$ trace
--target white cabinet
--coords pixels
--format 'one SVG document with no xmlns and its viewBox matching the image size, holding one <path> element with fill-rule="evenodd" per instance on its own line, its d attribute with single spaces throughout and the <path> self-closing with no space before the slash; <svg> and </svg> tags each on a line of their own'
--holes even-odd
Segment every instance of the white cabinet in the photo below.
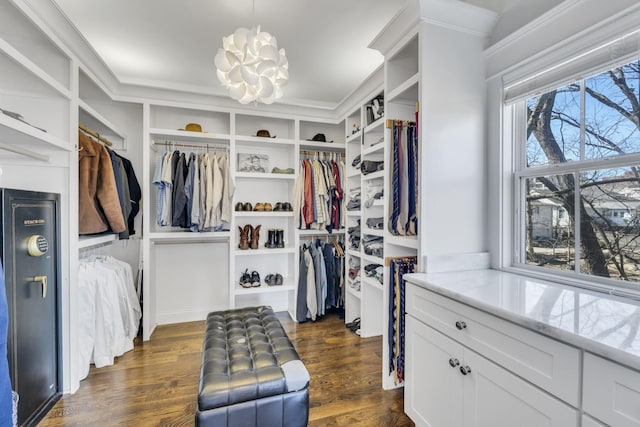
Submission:
<svg viewBox="0 0 640 427">
<path fill-rule="evenodd" d="M 578 424 L 578 411 L 543 389 L 556 389 L 570 397 L 577 396 L 579 357 L 577 350 L 556 342 L 546 342 L 544 337 L 535 337 L 527 334 L 537 335 L 489 315 L 489 319 L 481 317 L 485 314 L 409 283 L 407 287 L 405 411 L 419 425 L 434 427 L 469 426 L 552 426 L 563 427 Z M 576 369 L 567 376 L 553 375 L 542 385 L 530 371 L 544 371 L 543 377 L 548 377 L 551 366 L 572 366 Z M 526 353 L 538 351 L 546 355 L 541 364 L 536 365 L 537 354 L 531 360 Z M 553 388 L 553 382 L 563 383 L 563 387 Z M 566 348 L 556 349 L 556 344 Z"/>
<path fill-rule="evenodd" d="M 586 415 L 582 415 L 582 427 L 603 427 L 606 425 L 601 423 Z"/>
<path fill-rule="evenodd" d="M 463 356 L 463 346 L 441 334 L 412 316 L 406 316 L 406 349 L 405 412 L 418 426 L 443 427 L 453 427 L 463 425 L 463 396 L 464 376 L 459 372 L 460 360 Z"/>
<path fill-rule="evenodd" d="M 610 425 L 624 427 L 640 427 L 640 372 L 628 368 L 589 353 L 585 353 L 584 361 L 583 382 L 583 406 L 584 412 Z"/>
</svg>

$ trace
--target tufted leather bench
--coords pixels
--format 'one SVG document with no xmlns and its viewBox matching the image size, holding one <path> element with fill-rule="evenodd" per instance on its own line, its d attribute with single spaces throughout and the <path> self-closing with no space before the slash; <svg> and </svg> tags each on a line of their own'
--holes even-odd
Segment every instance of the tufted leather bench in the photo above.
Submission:
<svg viewBox="0 0 640 427">
<path fill-rule="evenodd" d="M 308 425 L 309 399 L 308 395 L 309 375 L 282 326 L 270 307 L 254 307 L 208 313 L 203 349 L 196 417 L 196 426 L 221 426 L 300 427 Z"/>
</svg>

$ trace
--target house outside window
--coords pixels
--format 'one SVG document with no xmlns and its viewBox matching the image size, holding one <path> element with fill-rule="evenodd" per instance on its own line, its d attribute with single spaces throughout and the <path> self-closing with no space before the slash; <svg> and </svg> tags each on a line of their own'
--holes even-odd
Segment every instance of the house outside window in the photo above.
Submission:
<svg viewBox="0 0 640 427">
<path fill-rule="evenodd" d="M 514 264 L 547 272 L 561 272 L 609 284 L 615 283 L 640 289 L 640 151 L 640 61 L 634 60 L 525 99 L 521 119 L 525 124 L 515 174 L 517 193 L 517 238 Z"/>
</svg>

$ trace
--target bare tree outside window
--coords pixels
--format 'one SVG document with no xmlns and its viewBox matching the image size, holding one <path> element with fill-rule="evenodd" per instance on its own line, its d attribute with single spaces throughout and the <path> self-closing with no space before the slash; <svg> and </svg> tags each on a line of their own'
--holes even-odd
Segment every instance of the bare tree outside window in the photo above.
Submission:
<svg viewBox="0 0 640 427">
<path fill-rule="evenodd" d="M 540 95 L 527 100 L 526 168 L 530 171 L 541 170 L 540 176 L 528 172 L 523 179 L 526 264 L 640 283 L 640 129 L 640 60 L 628 64 Z M 607 159 L 617 158 L 614 167 L 607 166 Z"/>
</svg>

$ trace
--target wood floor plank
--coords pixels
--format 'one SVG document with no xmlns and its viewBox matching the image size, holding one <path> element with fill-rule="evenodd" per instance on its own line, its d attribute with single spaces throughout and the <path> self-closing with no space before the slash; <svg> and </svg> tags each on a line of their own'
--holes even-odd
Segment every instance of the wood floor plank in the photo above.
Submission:
<svg viewBox="0 0 640 427">
<path fill-rule="evenodd" d="M 149 342 L 136 341 L 135 348 L 116 360 L 115 365 L 97 369 L 92 367 L 88 377 L 80 383 L 80 389 L 74 395 L 64 395 L 39 425 L 43 427 L 72 426 L 157 426 L 170 427 L 193 426 L 198 385 L 204 322 L 192 322 L 180 324 L 159 326 Z M 382 341 L 380 337 L 362 339 L 345 327 L 343 322 L 336 314 L 331 314 L 316 322 L 294 323 L 285 312 L 277 314 L 311 376 L 309 427 L 345 426 L 354 427 L 391 426 L 402 427 L 415 425 L 403 412 L 403 389 L 384 391 L 381 384 L 381 365 Z"/>
</svg>

